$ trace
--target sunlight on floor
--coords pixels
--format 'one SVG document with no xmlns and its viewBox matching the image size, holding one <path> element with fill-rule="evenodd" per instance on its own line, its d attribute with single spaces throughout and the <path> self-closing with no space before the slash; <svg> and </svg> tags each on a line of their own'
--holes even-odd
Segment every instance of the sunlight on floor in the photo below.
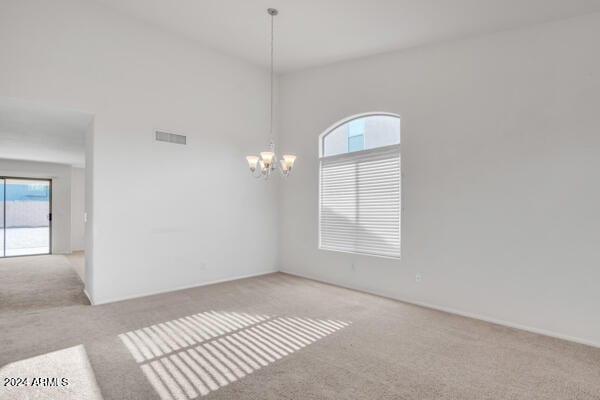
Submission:
<svg viewBox="0 0 600 400">
<path fill-rule="evenodd" d="M 162 400 L 186 400 L 206 395 L 255 371 L 289 355 L 349 325 L 349 322 L 293 317 L 278 317 L 263 315 L 250 315 L 245 313 L 209 311 L 153 325 L 119 335 L 122 340 Z"/>
<path fill-rule="evenodd" d="M 61 400 L 74 399 L 101 400 L 102 397 L 84 346 L 80 345 L 22 360 L 8 364 L 0 369 L 0 377 L 2 385 L 0 392 L 0 399 L 46 399 Z"/>
</svg>

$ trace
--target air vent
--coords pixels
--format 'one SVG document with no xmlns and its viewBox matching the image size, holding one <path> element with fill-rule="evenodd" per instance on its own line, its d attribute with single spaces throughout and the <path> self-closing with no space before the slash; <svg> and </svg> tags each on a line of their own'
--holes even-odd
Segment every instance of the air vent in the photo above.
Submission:
<svg viewBox="0 0 600 400">
<path fill-rule="evenodd" d="M 165 142 L 185 145 L 187 143 L 186 138 L 186 136 L 172 133 L 163 131 L 155 131 L 155 137 L 156 141 L 160 141 Z"/>
</svg>

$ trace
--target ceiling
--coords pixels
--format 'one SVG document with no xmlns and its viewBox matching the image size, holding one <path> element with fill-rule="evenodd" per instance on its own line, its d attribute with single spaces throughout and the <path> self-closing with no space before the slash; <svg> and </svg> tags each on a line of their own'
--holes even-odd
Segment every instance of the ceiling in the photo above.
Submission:
<svg viewBox="0 0 600 400">
<path fill-rule="evenodd" d="M 85 166 L 85 156 L 84 137 L 86 129 L 91 121 L 90 115 L 74 111 L 47 107 L 7 98 L 0 98 L 0 158 L 60 163 L 80 167 Z"/>
<path fill-rule="evenodd" d="M 463 37 L 513 28 L 600 11 L 600 0 L 177 0 L 97 0 L 120 11 L 196 40 L 212 48 L 244 59 L 254 64 L 267 65 L 268 55 L 268 17 L 265 8 L 274 7 L 280 9 L 280 15 L 276 17 L 276 61 L 279 71 L 287 71 Z"/>
</svg>

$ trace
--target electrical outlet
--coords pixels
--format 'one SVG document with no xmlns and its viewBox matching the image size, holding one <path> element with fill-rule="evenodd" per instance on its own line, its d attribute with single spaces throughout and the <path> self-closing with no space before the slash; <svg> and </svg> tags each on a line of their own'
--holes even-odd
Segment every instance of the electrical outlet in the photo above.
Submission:
<svg viewBox="0 0 600 400">
<path fill-rule="evenodd" d="M 356 266 L 355 262 L 352 262 L 351 265 L 351 269 L 354 273 L 356 270 Z"/>
<path fill-rule="evenodd" d="M 422 277 L 420 273 L 417 273 L 415 277 L 415 281 L 416 283 L 420 283 L 422 279 Z"/>
<path fill-rule="evenodd" d="M 206 270 L 207 266 L 206 262 L 202 262 L 200 265 L 200 270 Z"/>
</svg>

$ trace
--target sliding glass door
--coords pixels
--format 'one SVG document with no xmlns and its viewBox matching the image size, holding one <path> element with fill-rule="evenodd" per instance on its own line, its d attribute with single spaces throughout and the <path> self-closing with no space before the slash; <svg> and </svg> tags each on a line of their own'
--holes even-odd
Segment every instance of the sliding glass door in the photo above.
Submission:
<svg viewBox="0 0 600 400">
<path fill-rule="evenodd" d="M 20 178 L 0 178 L 0 196 L 2 208 L 0 212 L 0 221 L 1 225 L 0 236 L 1 247 L 0 252 L 0 257 L 46 254 L 50 254 L 51 250 L 51 180 Z"/>
<path fill-rule="evenodd" d="M 0 250 L 0 258 L 5 256 L 4 250 L 5 236 L 4 232 L 5 232 L 4 216 L 5 202 L 5 179 L 0 177 L 0 201 L 1 199 L 0 208 L 0 245 L 1 243 Z"/>
</svg>

